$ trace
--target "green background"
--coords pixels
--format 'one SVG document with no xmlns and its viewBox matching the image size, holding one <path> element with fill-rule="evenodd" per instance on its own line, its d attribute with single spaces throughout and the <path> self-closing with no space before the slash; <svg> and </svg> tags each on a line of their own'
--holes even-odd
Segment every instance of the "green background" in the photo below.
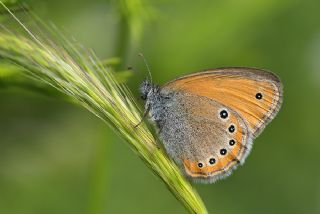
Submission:
<svg viewBox="0 0 320 214">
<path fill-rule="evenodd" d="M 210 213 L 269 213 L 320 213 L 320 124 L 320 1 L 314 0 L 209 0 L 197 1 L 175 0 L 155 0 L 146 2 L 150 11 L 148 19 L 135 36 L 135 40 L 121 68 L 133 67 L 134 73 L 128 84 L 137 97 L 139 84 L 147 75 L 146 68 L 138 55 L 141 51 L 147 59 L 155 82 L 162 84 L 178 76 L 209 68 L 232 66 L 246 66 L 270 69 L 282 79 L 284 86 L 284 102 L 280 113 L 255 142 L 253 150 L 245 164 L 226 179 L 210 185 L 195 184 Z M 83 109 L 59 99 L 46 96 L 22 89 L 3 87 L 0 91 L 0 213 L 20 213 L 27 214 L 44 213 L 75 214 L 126 213 L 187 213 L 184 209 L 165 187 L 119 137 L 115 136 L 102 122 Z M 103 59 L 119 55 L 119 13 L 115 8 L 117 3 L 104 0 L 26 0 L 32 11 L 47 23 L 52 22 L 69 35 L 73 36 L 87 47 L 91 48 Z"/>
</svg>

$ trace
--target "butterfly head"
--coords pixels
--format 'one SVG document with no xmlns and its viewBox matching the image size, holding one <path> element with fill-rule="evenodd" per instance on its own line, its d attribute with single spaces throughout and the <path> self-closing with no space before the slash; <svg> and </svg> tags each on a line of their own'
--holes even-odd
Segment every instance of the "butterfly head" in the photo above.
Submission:
<svg viewBox="0 0 320 214">
<path fill-rule="evenodd" d="M 143 81 L 140 86 L 140 91 L 141 97 L 144 101 L 145 100 L 151 95 L 149 94 L 153 94 L 153 93 L 158 91 L 159 87 L 153 84 L 150 80 L 147 79 Z"/>
</svg>

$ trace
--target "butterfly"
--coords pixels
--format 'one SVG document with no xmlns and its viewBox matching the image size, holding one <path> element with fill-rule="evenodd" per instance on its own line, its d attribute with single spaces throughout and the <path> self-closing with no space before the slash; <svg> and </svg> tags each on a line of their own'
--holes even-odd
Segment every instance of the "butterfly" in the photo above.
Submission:
<svg viewBox="0 0 320 214">
<path fill-rule="evenodd" d="M 197 182 L 212 183 L 219 179 L 227 177 L 238 165 L 243 164 L 253 145 L 253 141 L 276 115 L 279 111 L 282 103 L 283 97 L 282 83 L 278 77 L 269 71 L 254 68 L 238 67 L 230 67 L 204 71 L 181 77 L 160 86 L 154 84 L 149 80 L 143 81 L 140 88 L 141 97 L 145 102 L 145 111 L 151 120 L 156 124 L 159 136 L 167 153 L 190 179 Z"/>
</svg>

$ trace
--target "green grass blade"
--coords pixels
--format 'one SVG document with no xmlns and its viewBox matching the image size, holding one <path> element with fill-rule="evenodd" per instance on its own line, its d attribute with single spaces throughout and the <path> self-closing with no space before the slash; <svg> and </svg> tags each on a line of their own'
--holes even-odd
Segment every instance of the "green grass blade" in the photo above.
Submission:
<svg viewBox="0 0 320 214">
<path fill-rule="evenodd" d="M 206 209 L 198 194 L 181 173 L 177 167 L 157 145 L 154 137 L 144 122 L 135 129 L 135 125 L 141 120 L 141 113 L 130 91 L 123 85 L 118 83 L 112 72 L 102 65 L 94 54 L 82 55 L 69 41 L 59 41 L 59 43 L 39 38 L 38 35 L 34 34 L 25 26 L 12 14 L 13 18 L 21 24 L 23 29 L 27 32 L 27 36 L 18 34 L 14 34 L 4 30 L 0 31 L 0 57 L 7 61 L 21 67 L 21 75 L 26 74 L 36 80 L 46 84 L 58 90 L 71 98 L 77 103 L 87 109 L 102 120 L 124 139 L 158 177 L 165 183 L 168 188 L 183 205 L 192 213 L 207 213 Z"/>
</svg>

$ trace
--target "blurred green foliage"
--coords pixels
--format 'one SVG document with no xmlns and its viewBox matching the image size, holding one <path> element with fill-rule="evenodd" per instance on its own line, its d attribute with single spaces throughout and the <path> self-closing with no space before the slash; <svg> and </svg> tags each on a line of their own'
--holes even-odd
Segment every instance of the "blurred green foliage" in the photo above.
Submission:
<svg viewBox="0 0 320 214">
<path fill-rule="evenodd" d="M 156 16 L 143 24 L 134 43 L 128 42 L 120 52 L 122 43 L 118 41 L 123 19 L 114 1 L 98 0 L 87 1 L 81 0 L 27 0 L 28 4 L 42 19 L 53 22 L 82 43 L 95 50 L 102 59 L 117 57 L 123 59 L 117 70 L 124 70 L 131 66 L 136 71 L 129 79 L 129 87 L 137 93 L 138 84 L 147 74 L 145 67 L 137 53 L 142 52 L 147 57 L 155 82 L 162 83 L 181 75 L 208 68 L 228 66 L 246 66 L 264 68 L 274 71 L 284 82 L 284 104 L 278 116 L 255 142 L 253 150 L 244 166 L 239 168 L 231 177 L 212 185 L 196 185 L 211 213 L 320 213 L 320 172 L 318 168 L 320 157 L 317 153 L 320 149 L 319 139 L 320 101 L 320 38 L 319 15 L 320 2 L 315 0 L 297 1 L 255 0 L 218 0 L 190 1 L 174 0 L 148 1 L 147 7 L 156 12 Z M 37 94 L 28 89 L 0 87 L 0 213 L 60 213 L 94 213 L 185 213 L 184 209 L 133 153 L 98 120 L 86 112 L 61 100 Z M 0 76 L 0 84 L 8 79 Z M 125 39 L 131 42 L 132 35 Z"/>
</svg>

